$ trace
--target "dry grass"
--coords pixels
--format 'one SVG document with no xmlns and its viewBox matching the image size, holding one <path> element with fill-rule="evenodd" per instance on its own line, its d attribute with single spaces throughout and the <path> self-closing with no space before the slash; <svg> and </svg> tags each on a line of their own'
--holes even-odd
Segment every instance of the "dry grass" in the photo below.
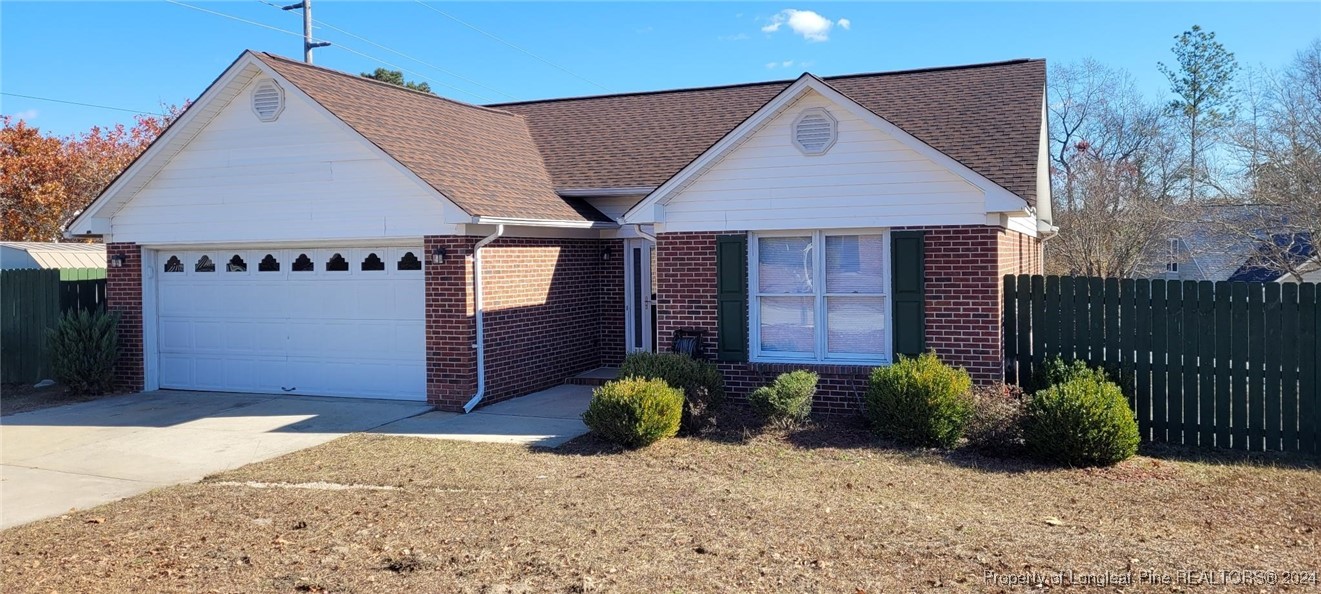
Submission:
<svg viewBox="0 0 1321 594">
<path fill-rule="evenodd" d="M 46 408 L 93 400 L 110 396 L 115 394 L 89 395 L 77 395 L 69 393 L 65 387 L 58 384 L 41 388 L 36 388 L 31 384 L 4 384 L 0 389 L 0 416 L 4 416 Z"/>
<path fill-rule="evenodd" d="M 787 435 L 668 440 L 643 451 L 619 452 L 586 437 L 555 453 L 515 447 L 358 435 L 208 479 L 0 533 L 4 592 L 185 591 L 214 592 L 693 592 L 759 591 L 892 592 L 920 590 L 995 591 L 1002 588 L 985 582 L 986 571 L 1007 575 L 1064 571 L 1083 573 L 1152 570 L 1175 578 L 1177 570 L 1316 570 L 1321 556 L 1321 473 L 1314 468 L 1250 460 L 1138 458 L 1106 470 L 1058 469 L 978 457 L 877 447 L 851 425 L 835 423 Z M 1179 588 L 1139 584 L 1118 590 L 1168 592 Z M 1204 585 L 1191 591 L 1237 589 Z"/>
</svg>

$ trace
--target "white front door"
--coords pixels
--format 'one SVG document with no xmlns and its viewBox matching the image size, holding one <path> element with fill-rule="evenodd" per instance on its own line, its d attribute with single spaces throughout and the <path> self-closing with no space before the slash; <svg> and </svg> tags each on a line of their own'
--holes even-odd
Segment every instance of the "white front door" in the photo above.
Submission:
<svg viewBox="0 0 1321 594">
<path fill-rule="evenodd" d="M 626 352 L 655 351 L 654 323 L 653 244 L 648 239 L 627 239 L 625 243 L 625 255 Z"/>
<path fill-rule="evenodd" d="M 425 400 L 425 359 L 423 251 L 420 247 L 345 248 L 325 249 L 226 249 L 183 251 L 158 250 L 156 257 L 159 386 L 163 388 Z"/>
</svg>

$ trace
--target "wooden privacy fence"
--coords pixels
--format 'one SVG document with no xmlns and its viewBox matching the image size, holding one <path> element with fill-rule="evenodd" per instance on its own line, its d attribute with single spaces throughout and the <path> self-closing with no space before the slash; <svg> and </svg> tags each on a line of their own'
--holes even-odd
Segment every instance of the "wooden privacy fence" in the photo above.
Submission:
<svg viewBox="0 0 1321 594">
<path fill-rule="evenodd" d="M 104 270 L 97 269 L 33 270 L 0 270 L 0 383 L 31 382 L 49 378 L 51 373 L 46 344 L 47 330 L 54 327 L 63 313 L 81 308 L 99 310 L 104 308 L 106 280 Z"/>
<path fill-rule="evenodd" d="M 1011 275 L 1004 277 L 1004 327 L 1007 382 L 1030 386 L 1048 358 L 1078 359 L 1108 370 L 1123 386 L 1135 411 L 1144 440 L 1255 451 L 1274 450 L 1321 453 L 1321 400 L 1317 389 L 1321 379 L 1321 308 L 1315 283 L 1254 283 Z"/>
</svg>

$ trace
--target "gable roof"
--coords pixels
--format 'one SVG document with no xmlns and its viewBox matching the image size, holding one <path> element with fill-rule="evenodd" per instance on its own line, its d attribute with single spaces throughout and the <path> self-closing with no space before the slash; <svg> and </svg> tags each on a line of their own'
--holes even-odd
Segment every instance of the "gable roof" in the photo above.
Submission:
<svg viewBox="0 0 1321 594">
<path fill-rule="evenodd" d="M 1289 272 L 1288 268 L 1297 268 L 1317 257 L 1317 251 L 1312 241 L 1311 234 L 1306 232 L 1284 233 L 1271 234 L 1270 243 L 1263 241 L 1252 256 L 1239 267 L 1227 280 L 1232 281 L 1257 282 L 1274 282 Z M 1282 259 L 1286 262 L 1277 261 Z"/>
<path fill-rule="evenodd" d="M 792 84 L 791 80 L 741 85 L 501 104 L 491 106 L 524 115 L 557 189 L 658 187 Z M 873 113 L 1034 205 L 1037 186 L 1037 167 L 1046 77 L 1044 60 L 1017 60 L 977 65 L 831 77 L 821 79 Z"/>
<path fill-rule="evenodd" d="M 0 242 L 0 247 L 21 251 L 27 254 L 39 268 L 46 269 L 81 268 L 106 268 L 106 250 L 104 244 L 94 243 L 15 242 Z M 0 264 L 0 268 L 9 268 L 7 261 Z"/>
<path fill-rule="evenodd" d="M 254 53 L 264 63 L 472 216 L 564 221 L 607 221 L 611 220 L 579 199 L 562 198 L 556 193 L 523 117 L 514 113 L 463 103 L 265 53 Z"/>
</svg>

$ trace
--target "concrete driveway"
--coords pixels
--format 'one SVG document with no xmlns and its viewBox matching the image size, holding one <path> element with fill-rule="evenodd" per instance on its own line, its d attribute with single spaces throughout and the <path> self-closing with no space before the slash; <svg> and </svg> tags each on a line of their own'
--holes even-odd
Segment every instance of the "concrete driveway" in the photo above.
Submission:
<svg viewBox="0 0 1321 594">
<path fill-rule="evenodd" d="M 327 442 L 348 433 L 366 431 L 432 410 L 425 403 L 297 396 L 160 391 L 124 396 L 0 417 L 0 529 L 63 513 L 71 508 L 87 508 L 167 485 L 199 480 L 205 476 Z"/>
</svg>

